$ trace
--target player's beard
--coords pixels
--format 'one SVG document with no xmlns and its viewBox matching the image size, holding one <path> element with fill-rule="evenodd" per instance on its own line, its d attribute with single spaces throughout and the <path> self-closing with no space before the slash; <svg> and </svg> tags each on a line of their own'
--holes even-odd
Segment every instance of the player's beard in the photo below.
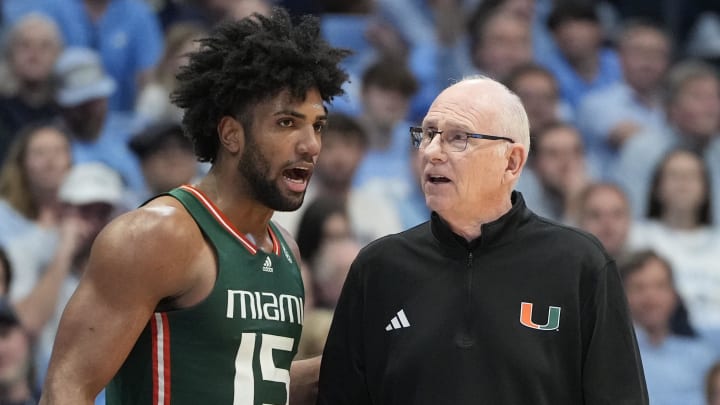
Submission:
<svg viewBox="0 0 720 405">
<path fill-rule="evenodd" d="M 304 194 L 294 197 L 284 195 L 275 180 L 270 177 L 271 166 L 269 161 L 266 157 L 259 149 L 258 145 L 254 142 L 253 137 L 248 137 L 238 165 L 238 171 L 246 180 L 253 198 L 264 205 L 276 211 L 293 211 L 298 209 L 302 204 L 304 198 Z"/>
</svg>

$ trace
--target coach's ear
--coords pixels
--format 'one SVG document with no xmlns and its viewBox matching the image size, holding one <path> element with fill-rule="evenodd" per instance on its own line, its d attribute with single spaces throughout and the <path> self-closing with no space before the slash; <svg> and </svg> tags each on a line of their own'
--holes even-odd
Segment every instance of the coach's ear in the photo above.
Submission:
<svg viewBox="0 0 720 405">
<path fill-rule="evenodd" d="M 515 184 L 518 180 L 527 160 L 527 153 L 524 145 L 518 142 L 516 143 L 507 144 L 508 149 L 507 158 L 507 163 L 502 182 L 508 184 Z"/>
<path fill-rule="evenodd" d="M 234 155 L 242 152 L 244 145 L 244 130 L 242 125 L 236 118 L 229 116 L 223 116 L 217 126 L 217 130 L 220 143 L 229 153 Z"/>
</svg>

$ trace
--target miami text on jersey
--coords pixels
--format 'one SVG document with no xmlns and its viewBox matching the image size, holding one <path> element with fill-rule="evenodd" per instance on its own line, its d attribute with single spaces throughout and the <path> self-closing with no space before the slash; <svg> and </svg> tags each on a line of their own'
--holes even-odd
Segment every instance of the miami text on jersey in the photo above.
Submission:
<svg viewBox="0 0 720 405">
<path fill-rule="evenodd" d="M 263 319 L 275 321 L 295 323 L 302 325 L 304 314 L 303 298 L 287 294 L 280 294 L 279 296 L 271 292 L 253 292 L 241 290 L 233 290 L 227 289 L 227 310 L 226 314 L 227 318 L 231 319 L 235 318 L 237 308 L 239 308 L 240 318 L 244 319 L 263 320 Z"/>
</svg>

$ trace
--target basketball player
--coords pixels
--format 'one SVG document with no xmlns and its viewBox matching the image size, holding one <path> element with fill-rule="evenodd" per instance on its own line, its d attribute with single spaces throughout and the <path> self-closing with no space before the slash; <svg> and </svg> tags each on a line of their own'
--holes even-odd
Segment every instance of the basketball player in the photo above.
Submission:
<svg viewBox="0 0 720 405">
<path fill-rule="evenodd" d="M 216 405 L 287 404 L 292 393 L 294 404 L 312 400 L 301 395 L 312 393 L 319 362 L 291 365 L 302 329 L 304 299 L 294 240 L 270 221 L 274 210 L 295 210 L 301 203 L 321 147 L 321 133 L 327 114 L 324 104 L 340 93 L 346 75 L 337 65 L 348 52 L 332 48 L 318 37 L 318 23 L 308 16 L 294 26 L 286 12 L 276 8 L 270 17 L 258 16 L 221 25 L 201 46 L 178 76 L 179 86 L 172 98 L 185 112 L 183 122 L 199 160 L 213 163 L 209 174 L 197 186 L 182 186 L 113 221 L 97 238 L 85 274 L 62 318 L 41 404 L 89 404 L 106 385 L 107 404 L 211 404 Z"/>
</svg>

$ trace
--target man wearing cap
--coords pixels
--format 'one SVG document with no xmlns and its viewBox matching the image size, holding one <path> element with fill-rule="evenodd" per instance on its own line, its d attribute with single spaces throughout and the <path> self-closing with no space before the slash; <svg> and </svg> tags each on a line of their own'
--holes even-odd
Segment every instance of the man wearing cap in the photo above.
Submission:
<svg viewBox="0 0 720 405">
<path fill-rule="evenodd" d="M 120 173 L 125 183 L 131 190 L 141 190 L 145 187 L 142 173 L 136 158 L 127 148 L 127 140 L 138 125 L 133 117 L 109 111 L 109 98 L 117 89 L 116 82 L 104 71 L 98 54 L 91 49 L 75 47 L 66 49 L 61 55 L 55 67 L 55 74 L 58 85 L 56 92 L 56 100 L 60 108 L 62 125 L 71 136 L 74 162 L 100 161 Z"/>
<path fill-rule="evenodd" d="M 31 235 L 21 236 L 17 243 L 8 246 L 9 256 L 15 259 L 24 258 L 13 262 L 17 280 L 11 296 L 29 334 L 38 337 L 38 363 L 44 368 L 49 358 L 58 324 L 65 305 L 76 288 L 90 252 L 91 245 L 97 235 L 118 210 L 123 194 L 122 180 L 115 171 L 97 161 L 75 165 L 64 180 L 59 191 L 59 198 L 64 206 L 59 230 L 55 239 L 48 241 L 39 241 Z M 48 253 L 39 252 L 39 248 Z M 33 280 L 20 280 L 28 278 Z"/>
<path fill-rule="evenodd" d="M 47 2 L 45 9 L 58 23 L 66 43 L 71 46 L 80 46 L 96 49 L 105 68 L 118 84 L 118 90 L 110 97 L 110 110 L 115 111 L 132 111 L 138 91 L 148 80 L 151 71 L 160 58 L 163 48 L 163 38 L 156 16 L 147 2 L 139 0 L 66 0 Z"/>
</svg>

